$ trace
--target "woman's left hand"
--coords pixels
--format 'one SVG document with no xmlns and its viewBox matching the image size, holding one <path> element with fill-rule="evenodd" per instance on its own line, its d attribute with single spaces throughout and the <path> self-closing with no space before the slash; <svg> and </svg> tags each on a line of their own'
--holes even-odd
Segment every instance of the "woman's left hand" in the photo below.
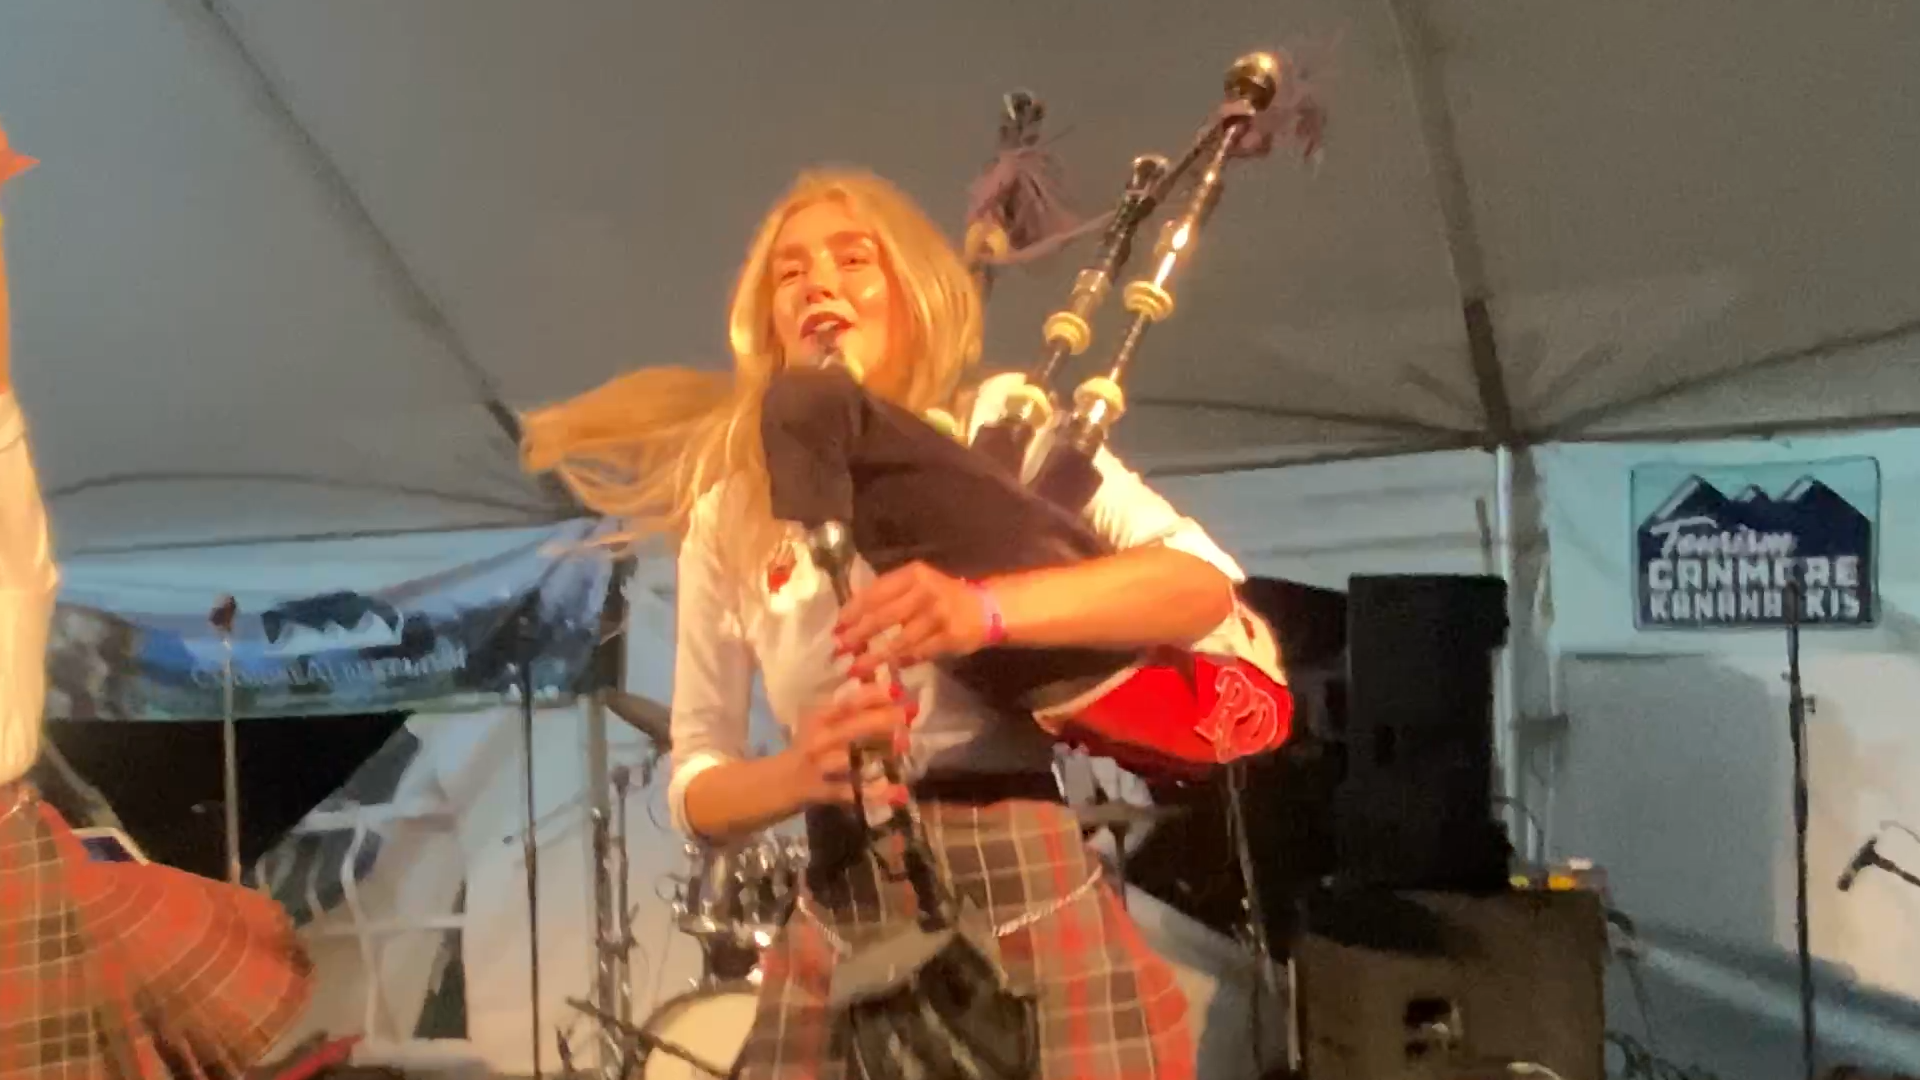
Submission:
<svg viewBox="0 0 1920 1080">
<path fill-rule="evenodd" d="M 990 630 L 987 607 L 977 586 L 916 562 L 885 574 L 855 595 L 843 609 L 835 629 L 836 652 L 853 657 L 852 678 L 869 678 L 881 665 L 899 669 L 942 658 L 968 655 L 986 645 Z M 875 640 L 889 630 L 897 631 L 884 640 Z"/>
</svg>

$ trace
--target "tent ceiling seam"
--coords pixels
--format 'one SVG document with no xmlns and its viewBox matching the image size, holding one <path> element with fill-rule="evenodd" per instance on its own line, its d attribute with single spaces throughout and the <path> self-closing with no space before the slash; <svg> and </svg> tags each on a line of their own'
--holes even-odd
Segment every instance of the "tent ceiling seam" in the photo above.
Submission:
<svg viewBox="0 0 1920 1080">
<path fill-rule="evenodd" d="M 214 550 L 225 548 L 290 544 L 311 544 L 454 533 L 494 532 L 563 524 L 576 518 L 569 516 L 557 516 L 542 519 L 486 522 L 457 527 L 371 529 L 282 535 L 261 534 L 252 537 L 213 541 L 165 541 L 125 545 L 107 545 L 78 548 L 62 555 L 63 560 L 98 557 L 112 557 L 170 551 Z"/>
<path fill-rule="evenodd" d="M 1551 440 L 1578 439 L 1579 430 L 1627 412 L 1683 394 L 1714 387 L 1759 371 L 1818 361 L 1849 352 L 1920 336 L 1920 318 L 1914 318 L 1880 329 L 1829 338 L 1808 346 L 1764 355 L 1739 362 L 1714 372 L 1674 381 L 1653 390 L 1579 411 L 1547 427 L 1541 434 Z"/>
<path fill-rule="evenodd" d="M 1279 419 L 1295 419 L 1426 435 L 1473 437 L 1476 433 L 1429 423 L 1412 418 L 1311 409 L 1246 402 L 1232 402 L 1202 399 L 1166 397 L 1141 397 L 1135 401 L 1135 408 L 1156 408 L 1248 414 Z"/>
<path fill-rule="evenodd" d="M 551 507 L 524 504 L 512 500 L 405 485 L 292 474 L 235 471 L 198 473 L 178 472 L 121 473 L 92 478 L 48 489 L 44 498 L 51 504 L 92 490 L 152 483 L 260 483 L 289 484 L 352 491 L 370 491 L 520 513 L 545 514 Z"/>
<path fill-rule="evenodd" d="M 1427 14 L 1425 0 L 1386 0 L 1398 37 L 1410 95 L 1417 114 L 1436 206 L 1441 216 L 1452 275 L 1460 303 L 1472 375 L 1478 392 L 1491 445 L 1514 445 L 1520 441 L 1505 375 L 1499 360 L 1496 335 L 1490 311 L 1485 259 L 1473 213 L 1467 177 L 1459 152 L 1457 134 L 1441 71 L 1441 48 Z"/>
<path fill-rule="evenodd" d="M 211 31 L 250 74 L 268 110 L 303 152 L 316 179 L 373 247 L 375 259 L 386 267 L 390 281 L 403 295 L 405 305 L 469 378 L 483 405 L 515 450 L 516 461 L 522 436 L 517 416 L 502 401 L 497 383 L 473 356 L 442 305 L 429 292 L 338 164 L 296 113 L 287 94 L 250 49 L 227 0 L 197 0 Z M 535 484 L 550 501 L 575 513 L 583 509 L 557 478 L 543 474 Z"/>
</svg>

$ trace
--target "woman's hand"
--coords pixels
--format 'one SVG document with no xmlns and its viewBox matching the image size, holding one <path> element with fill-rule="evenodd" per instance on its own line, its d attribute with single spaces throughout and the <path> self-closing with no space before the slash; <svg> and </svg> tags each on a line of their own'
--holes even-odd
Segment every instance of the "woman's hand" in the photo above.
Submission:
<svg viewBox="0 0 1920 1080">
<path fill-rule="evenodd" d="M 835 630 L 836 651 L 854 657 L 850 675 L 857 679 L 869 678 L 883 665 L 899 669 L 942 658 L 968 655 L 987 645 L 991 629 L 988 605 L 977 586 L 945 574 L 922 563 L 913 563 L 885 574 L 859 592 L 843 608 Z M 884 641 L 876 639 L 889 630 L 896 631 Z"/>
<path fill-rule="evenodd" d="M 791 750 L 797 795 L 805 805 L 853 805 L 855 776 L 852 771 L 850 749 L 864 747 L 876 754 L 904 754 L 907 747 L 907 731 L 917 707 L 902 701 L 902 693 L 895 687 L 867 683 L 825 705 L 799 722 Z M 907 794 L 902 786 L 880 782 L 869 782 L 862 791 L 862 799 L 871 804 L 900 805 Z"/>
</svg>

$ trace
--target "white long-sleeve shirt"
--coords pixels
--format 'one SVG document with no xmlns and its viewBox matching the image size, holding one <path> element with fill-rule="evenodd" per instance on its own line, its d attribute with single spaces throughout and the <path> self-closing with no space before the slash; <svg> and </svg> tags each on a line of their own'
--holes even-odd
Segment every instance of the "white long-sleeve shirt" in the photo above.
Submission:
<svg viewBox="0 0 1920 1080">
<path fill-rule="evenodd" d="M 46 650 L 58 579 L 51 553 L 45 509 L 28 447 L 24 420 L 15 394 L 0 391 L 0 785 L 24 776 L 39 755 L 46 682 Z"/>
<path fill-rule="evenodd" d="M 839 608 L 830 586 L 803 550 L 795 551 L 789 576 L 763 575 L 748 583 L 729 581 L 723 573 L 717 540 L 729 515 L 724 485 L 697 504 L 678 558 L 676 654 L 671 723 L 674 763 L 667 799 L 676 827 L 688 832 L 684 808 L 685 790 L 694 776 L 721 763 L 747 757 L 752 683 L 757 667 L 773 717 L 786 731 L 845 684 L 831 655 L 831 633 Z M 997 716 L 986 703 L 933 664 L 903 670 L 901 680 L 921 709 L 913 730 L 913 759 L 924 771 L 981 773 L 1044 772 L 1052 768 L 1054 741 L 1028 715 Z M 1095 461 L 1104 481 L 1085 513 L 1091 527 L 1119 550 L 1160 543 L 1208 561 L 1236 583 L 1244 581 L 1243 570 L 1193 521 L 1185 517 L 1104 449 Z M 975 429 L 1000 413 L 1004 398 L 1020 377 L 999 376 L 982 385 L 969 423 Z M 863 561 L 855 566 L 856 588 L 872 577 Z M 1037 463 L 1045 449 L 1045 436 L 1029 453 Z"/>
</svg>

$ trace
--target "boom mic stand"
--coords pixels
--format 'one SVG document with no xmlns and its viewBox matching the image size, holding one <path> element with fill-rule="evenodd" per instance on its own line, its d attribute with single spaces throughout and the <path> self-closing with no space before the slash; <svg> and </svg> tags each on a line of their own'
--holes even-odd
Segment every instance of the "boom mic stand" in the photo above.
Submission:
<svg viewBox="0 0 1920 1080">
<path fill-rule="evenodd" d="M 1878 852 L 1878 841 L 1881 835 L 1892 823 L 1883 823 L 1881 827 L 1858 851 L 1838 879 L 1836 886 L 1839 892 L 1845 893 L 1851 890 L 1860 874 L 1869 869 L 1880 869 L 1897 877 L 1909 885 L 1920 888 L 1920 878 Z"/>
<path fill-rule="evenodd" d="M 1802 1060 L 1804 1080 L 1815 1080 L 1815 1000 L 1810 939 L 1808 839 L 1809 793 L 1807 773 L 1806 703 L 1801 680 L 1801 629 L 1803 614 L 1804 584 L 1798 559 L 1790 559 L 1785 598 L 1787 648 L 1788 718 L 1793 760 L 1792 790 L 1796 869 L 1796 941 L 1802 1033 Z"/>
</svg>

